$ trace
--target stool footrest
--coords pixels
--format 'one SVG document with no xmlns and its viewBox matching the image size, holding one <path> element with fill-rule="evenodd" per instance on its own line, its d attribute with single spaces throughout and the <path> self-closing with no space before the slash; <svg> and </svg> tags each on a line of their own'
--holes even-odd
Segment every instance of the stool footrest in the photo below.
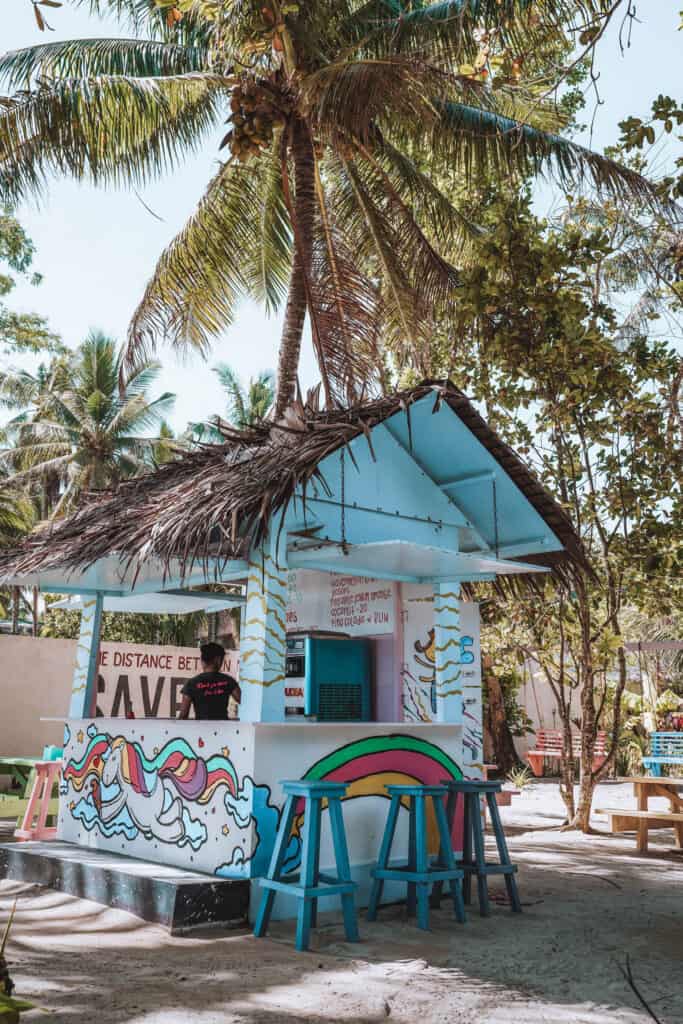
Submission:
<svg viewBox="0 0 683 1024">
<path fill-rule="evenodd" d="M 462 870 L 434 869 L 425 873 L 416 871 L 406 867 L 390 867 L 382 869 L 374 869 L 371 876 L 378 879 L 393 880 L 398 880 L 417 883 L 424 883 L 428 884 L 438 881 L 445 881 L 453 879 L 462 879 L 464 874 Z"/>
<path fill-rule="evenodd" d="M 462 873 L 469 874 L 492 875 L 503 875 L 516 873 L 518 869 L 516 864 L 505 865 L 496 863 L 487 863 L 479 867 L 476 863 L 472 864 L 460 863 Z"/>
<path fill-rule="evenodd" d="M 300 884 L 277 880 L 264 878 L 259 880 L 262 888 L 283 892 L 299 897 L 303 897 L 307 899 L 347 893 L 354 893 L 358 887 L 356 882 L 338 882 L 334 884 L 325 884 L 306 887 Z"/>
</svg>

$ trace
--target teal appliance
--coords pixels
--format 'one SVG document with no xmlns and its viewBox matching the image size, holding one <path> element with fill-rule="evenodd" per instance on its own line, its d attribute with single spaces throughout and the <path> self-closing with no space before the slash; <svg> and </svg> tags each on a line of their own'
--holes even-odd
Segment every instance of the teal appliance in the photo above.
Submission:
<svg viewBox="0 0 683 1024">
<path fill-rule="evenodd" d="M 338 637 L 296 636 L 288 638 L 287 667 L 291 675 L 287 681 L 293 683 L 295 676 L 303 679 L 305 714 L 324 722 L 370 721 L 372 717 L 371 662 L 370 646 L 368 640 Z"/>
</svg>

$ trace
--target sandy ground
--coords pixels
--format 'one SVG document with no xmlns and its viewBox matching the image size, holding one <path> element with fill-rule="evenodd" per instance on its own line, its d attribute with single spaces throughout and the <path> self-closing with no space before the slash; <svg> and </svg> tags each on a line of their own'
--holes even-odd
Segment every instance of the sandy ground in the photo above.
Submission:
<svg viewBox="0 0 683 1024">
<path fill-rule="evenodd" d="M 525 913 L 513 916 L 502 902 L 503 884 L 496 879 L 490 887 L 502 897 L 487 920 L 473 910 L 466 926 L 458 926 L 445 908 L 432 914 L 433 932 L 421 934 L 400 907 L 386 908 L 377 924 L 362 923 L 362 944 L 346 944 L 337 918 L 322 918 L 313 953 L 295 954 L 290 923 L 276 924 L 269 939 L 256 940 L 246 932 L 177 939 L 128 915 L 51 891 L 9 882 L 0 882 L 0 914 L 4 920 L 16 894 L 19 905 L 8 956 L 19 993 L 43 1007 L 21 1019 L 76 1024 L 161 1024 L 287 1024 L 291 1022 L 448 1022 L 452 1024 L 615 1024 L 642 1024 L 651 1021 L 621 973 L 629 957 L 635 983 L 662 1024 L 683 1023 L 683 853 L 673 851 L 672 832 L 655 833 L 648 856 L 637 855 L 632 837 L 587 837 L 559 831 L 563 810 L 554 784 L 540 781 L 502 810 L 518 873 Z M 601 785 L 595 806 L 634 805 L 631 787 L 621 784 Z"/>
</svg>

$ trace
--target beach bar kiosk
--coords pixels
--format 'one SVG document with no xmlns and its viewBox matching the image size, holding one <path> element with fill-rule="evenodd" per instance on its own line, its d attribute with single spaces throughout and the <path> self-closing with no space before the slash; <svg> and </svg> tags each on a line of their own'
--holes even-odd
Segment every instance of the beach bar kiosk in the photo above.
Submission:
<svg viewBox="0 0 683 1024">
<path fill-rule="evenodd" d="M 248 881 L 266 873 L 283 801 L 280 779 L 324 779 L 347 784 L 344 813 L 353 871 L 363 901 L 386 819 L 386 785 L 482 775 L 482 712 L 478 605 L 467 598 L 474 583 L 564 569 L 562 563 L 582 561 L 581 548 L 567 517 L 514 452 L 495 435 L 465 396 L 449 383 L 428 383 L 345 410 L 319 410 L 312 399 L 291 406 L 282 420 L 227 434 L 223 445 L 206 446 L 110 492 L 92 494 L 75 514 L 33 534 L 0 563 L 4 581 L 81 597 L 83 612 L 70 708 L 66 717 L 57 850 L 73 858 L 97 851 L 221 879 Z M 186 590 L 226 581 L 243 585 L 239 680 L 242 694 L 239 721 L 93 718 L 98 641 L 103 601 L 128 595 Z M 286 863 L 292 869 L 300 856 L 300 821 L 294 823 Z M 322 828 L 321 868 L 333 863 L 329 829 Z"/>
</svg>

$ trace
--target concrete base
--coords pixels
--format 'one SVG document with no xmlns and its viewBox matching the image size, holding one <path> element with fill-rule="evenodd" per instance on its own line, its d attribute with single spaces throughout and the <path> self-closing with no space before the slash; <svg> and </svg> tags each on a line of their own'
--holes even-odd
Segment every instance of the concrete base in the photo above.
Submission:
<svg viewBox="0 0 683 1024">
<path fill-rule="evenodd" d="M 246 926 L 249 903 L 250 883 L 246 880 L 228 880 L 117 855 L 88 849 L 64 842 L 26 842 L 0 845 L 0 876 L 46 886 L 111 907 L 121 909 L 145 920 L 160 924 L 175 935 L 209 927 L 220 928 Z"/>
</svg>

